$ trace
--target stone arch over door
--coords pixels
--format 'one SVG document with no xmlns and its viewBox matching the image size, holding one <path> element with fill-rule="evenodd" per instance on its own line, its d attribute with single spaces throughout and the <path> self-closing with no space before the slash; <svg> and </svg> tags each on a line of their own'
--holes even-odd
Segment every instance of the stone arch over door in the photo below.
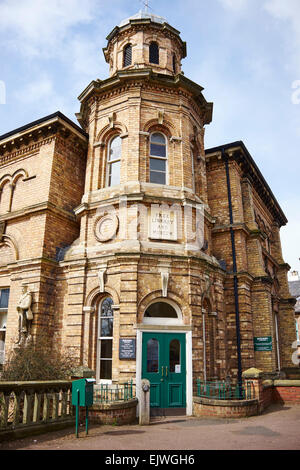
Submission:
<svg viewBox="0 0 300 470">
<path fill-rule="evenodd" d="M 163 302 L 168 303 L 177 311 L 178 315 L 178 324 L 185 325 L 189 325 L 190 310 L 188 305 L 178 296 L 174 293 L 168 290 L 168 298 L 162 297 L 161 289 L 148 294 L 139 302 L 137 310 L 137 322 L 141 324 L 143 323 L 144 315 L 148 307 L 149 306 L 157 302 Z"/>
</svg>

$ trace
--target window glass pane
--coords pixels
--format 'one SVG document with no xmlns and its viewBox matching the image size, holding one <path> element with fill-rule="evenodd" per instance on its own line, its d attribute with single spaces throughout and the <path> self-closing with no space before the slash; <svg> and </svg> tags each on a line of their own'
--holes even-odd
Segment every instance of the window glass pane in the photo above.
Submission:
<svg viewBox="0 0 300 470">
<path fill-rule="evenodd" d="M 103 337 L 112 337 L 113 335 L 113 318 L 102 318 L 101 321 L 101 325 L 100 336 Z"/>
<path fill-rule="evenodd" d="M 0 329 L 4 329 L 6 328 L 7 320 L 7 314 L 4 313 L 0 313 Z M 1 335 L 0 338 L 1 340 Z"/>
<path fill-rule="evenodd" d="M 158 302 L 149 306 L 145 313 L 145 317 L 160 318 L 178 318 L 175 309 L 169 304 L 165 302 Z"/>
<path fill-rule="evenodd" d="M 155 43 L 151 43 L 149 49 L 149 62 L 155 64 L 159 64 L 159 48 L 157 44 Z"/>
<path fill-rule="evenodd" d="M 110 360 L 101 360 L 100 365 L 100 379 L 109 380 L 113 379 L 112 378 L 112 361 Z"/>
<path fill-rule="evenodd" d="M 101 307 L 101 316 L 104 317 L 113 317 L 114 312 L 113 311 L 112 307 L 113 305 L 113 301 L 111 298 L 107 298 L 102 302 Z"/>
<path fill-rule="evenodd" d="M 132 59 L 132 49 L 131 45 L 126 45 L 124 49 L 124 53 L 123 66 L 125 67 L 131 65 Z"/>
<path fill-rule="evenodd" d="M 179 340 L 175 339 L 170 342 L 169 351 L 170 368 L 170 372 L 175 372 L 175 367 L 176 365 L 180 365 L 180 344 Z"/>
<path fill-rule="evenodd" d="M 112 358 L 112 340 L 101 340 L 101 359 L 106 358 Z"/>
<path fill-rule="evenodd" d="M 150 170 L 153 170 L 165 172 L 166 170 L 166 160 L 163 160 L 150 158 Z"/>
<path fill-rule="evenodd" d="M 153 133 L 151 136 L 151 143 L 156 143 L 164 145 L 166 144 L 165 138 L 163 134 L 159 133 Z"/>
<path fill-rule="evenodd" d="M 166 178 L 165 173 L 160 172 L 150 171 L 150 181 L 151 183 L 160 184 L 166 184 Z"/>
<path fill-rule="evenodd" d="M 110 164 L 109 175 L 109 186 L 113 186 L 121 184 L 120 183 L 120 161 L 117 161 L 117 162 Z"/>
<path fill-rule="evenodd" d="M 165 158 L 166 156 L 166 147 L 162 145 L 156 144 L 151 143 L 150 150 L 150 155 L 153 156 L 161 157 Z"/>
<path fill-rule="evenodd" d="M 9 289 L 3 289 L 1 290 L 0 291 L 0 308 L 6 309 L 8 308 L 9 294 Z"/>
<path fill-rule="evenodd" d="M 155 339 L 149 339 L 147 343 L 147 372 L 157 373 L 158 371 L 158 366 L 159 348 L 159 344 L 157 340 Z"/>
<path fill-rule="evenodd" d="M 110 146 L 109 157 L 109 161 L 121 159 L 121 153 L 122 141 L 120 137 L 118 136 L 111 141 Z"/>
</svg>

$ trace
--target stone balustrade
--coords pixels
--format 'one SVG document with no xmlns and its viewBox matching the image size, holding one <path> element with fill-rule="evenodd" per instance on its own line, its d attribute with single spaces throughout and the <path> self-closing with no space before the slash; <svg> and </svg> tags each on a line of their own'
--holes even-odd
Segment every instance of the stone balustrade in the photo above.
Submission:
<svg viewBox="0 0 300 470">
<path fill-rule="evenodd" d="M 72 381 L 55 381 L 37 382 L 0 382 L 0 441 L 4 439 L 22 437 L 29 434 L 33 434 L 55 429 L 60 429 L 73 423 L 74 419 L 73 408 L 71 404 Z"/>
</svg>

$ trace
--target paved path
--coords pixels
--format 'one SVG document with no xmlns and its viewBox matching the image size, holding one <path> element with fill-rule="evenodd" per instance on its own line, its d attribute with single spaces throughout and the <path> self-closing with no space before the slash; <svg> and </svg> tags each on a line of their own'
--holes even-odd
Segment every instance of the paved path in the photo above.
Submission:
<svg viewBox="0 0 300 470">
<path fill-rule="evenodd" d="M 246 419 L 230 420 L 208 419 L 188 418 L 184 416 L 177 417 L 155 418 L 149 426 L 143 427 L 136 425 L 118 427 L 114 426 L 90 426 L 89 435 L 85 437 L 85 428 L 81 428 L 79 438 L 75 438 L 75 428 L 5 443 L 0 443 L 0 450 L 154 450 L 290 450 L 300 450 L 300 406 L 287 406 L 282 407 L 272 405 L 263 415 Z"/>
</svg>

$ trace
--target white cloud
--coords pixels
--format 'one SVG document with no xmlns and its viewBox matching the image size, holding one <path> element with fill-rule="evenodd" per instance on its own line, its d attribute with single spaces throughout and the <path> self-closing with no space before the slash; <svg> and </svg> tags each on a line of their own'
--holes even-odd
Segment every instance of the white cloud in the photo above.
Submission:
<svg viewBox="0 0 300 470">
<path fill-rule="evenodd" d="M 49 75 L 45 72 L 40 72 L 42 73 L 35 74 L 35 78 L 24 86 L 15 92 L 13 98 L 18 105 L 34 110 L 44 115 L 52 113 L 58 110 L 60 110 L 66 113 L 71 113 L 72 108 L 70 106 L 68 94 L 61 94 L 55 89 L 55 84 Z"/>
<path fill-rule="evenodd" d="M 289 68 L 293 69 L 300 75 L 300 56 L 299 52 L 300 44 L 300 4 L 299 0 L 267 0 L 264 4 L 264 9 L 276 20 L 280 22 L 281 29 L 280 30 L 282 34 L 286 39 L 286 43 L 289 50 L 290 60 Z"/>
<path fill-rule="evenodd" d="M 219 0 L 223 7 L 229 9 L 233 10 L 238 11 L 244 10 L 249 4 L 249 0 Z"/>
<path fill-rule="evenodd" d="M 65 39 L 71 28 L 78 25 L 91 22 L 93 19 L 96 6 L 100 6 L 96 0 L 86 0 L 83 2 L 80 0 L 53 0 L 50 2 L 47 0 L 3 0 L 0 6 L 0 29 L 1 33 L 5 33 L 5 38 L 8 39 L 7 43 L 29 56 L 35 56 L 41 54 L 52 55 L 59 43 Z"/>
</svg>

